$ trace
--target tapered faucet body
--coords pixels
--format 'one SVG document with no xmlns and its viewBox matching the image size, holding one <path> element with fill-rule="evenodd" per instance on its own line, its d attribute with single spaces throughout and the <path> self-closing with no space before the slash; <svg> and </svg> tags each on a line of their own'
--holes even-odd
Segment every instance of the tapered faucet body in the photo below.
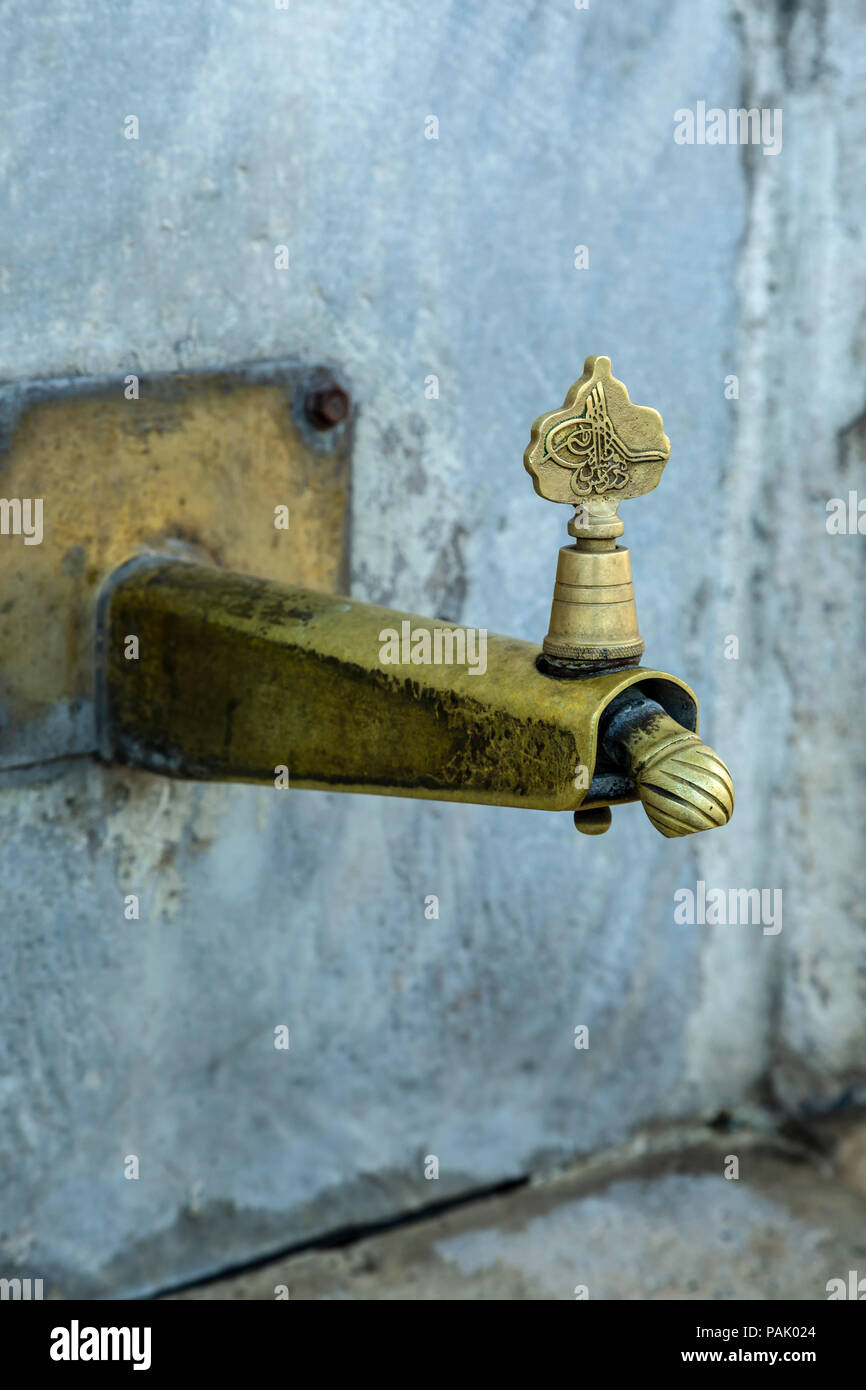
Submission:
<svg viewBox="0 0 866 1390">
<path fill-rule="evenodd" d="M 536 644 L 485 633 L 485 666 L 413 661 L 428 634 L 430 651 L 435 650 L 436 632 L 460 630 L 426 618 L 182 561 L 134 562 L 116 575 L 102 601 L 101 745 L 103 757 L 179 777 L 257 782 L 308 788 L 575 812 L 587 802 L 634 800 L 637 791 L 622 768 L 597 764 L 599 719 L 610 702 L 639 680 L 680 723 L 696 728 L 696 700 L 687 685 L 663 673 L 641 669 L 602 672 L 579 681 L 552 679 L 538 671 Z M 413 635 L 405 663 L 392 661 L 391 634 L 403 634 L 405 624 Z M 137 638 L 131 659 L 129 637 Z"/>
</svg>

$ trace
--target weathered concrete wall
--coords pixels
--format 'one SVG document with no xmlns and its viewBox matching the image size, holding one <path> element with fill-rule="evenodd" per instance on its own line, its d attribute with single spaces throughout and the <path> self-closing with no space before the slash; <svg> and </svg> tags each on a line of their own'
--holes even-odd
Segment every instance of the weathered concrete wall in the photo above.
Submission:
<svg viewBox="0 0 866 1390">
<path fill-rule="evenodd" d="M 866 1211 L 866 1131 L 847 1109 L 831 1119 L 809 1122 L 810 1144 L 800 1145 L 758 1132 L 658 1131 L 612 1154 L 596 1155 L 564 1173 L 361 1238 L 340 1248 L 305 1251 L 167 1296 L 179 1300 L 294 1300 L 498 1300 L 731 1300 L 816 1301 L 847 1296 L 859 1262 Z M 730 1165 L 732 1147 L 743 1162 L 735 1185 L 720 1176 Z"/>
<path fill-rule="evenodd" d="M 607 352 L 637 401 L 659 407 L 674 449 L 660 489 L 624 511 L 648 660 L 689 680 L 702 696 L 704 734 L 731 766 L 739 798 L 731 827 L 691 843 L 662 841 L 633 806 L 600 841 L 576 837 L 566 816 L 166 783 L 85 763 L 0 794 L 2 897 L 2 1272 L 41 1275 L 62 1291 L 126 1293 L 166 1285 L 346 1224 L 375 1220 L 612 1143 L 649 1121 L 717 1110 L 774 1091 L 788 1107 L 833 1106 L 864 1081 L 863 946 L 857 851 L 863 809 L 857 710 L 864 672 L 857 631 L 864 539 L 826 534 L 825 501 L 864 484 L 863 113 L 859 106 L 866 26 L 855 0 L 750 4 L 741 16 L 684 2 L 614 7 L 294 3 L 289 9 L 224 1 L 88 9 L 7 6 L 3 171 L 9 208 L 1 273 L 0 370 L 7 377 L 165 370 L 283 357 L 341 362 L 359 403 L 354 466 L 353 593 L 532 639 L 544 633 L 564 513 L 537 500 L 520 463 L 532 419 L 558 402 L 589 351 Z M 697 104 L 783 108 L 783 150 L 675 144 L 673 111 Z M 784 927 L 676 925 L 673 892 L 701 879 L 710 886 L 783 889 Z M 141 893 L 142 921 L 123 920 L 123 893 Z M 291 1027 L 291 1051 L 274 1051 L 273 1028 Z M 290 246 L 290 270 L 274 269 L 274 245 Z M 590 1025 L 589 1051 L 572 1047 L 578 1023 Z M 426 1154 L 440 1158 L 439 1182 L 424 1180 Z M 440 895 L 440 920 L 423 917 L 428 893 Z M 574 268 L 574 246 L 589 247 L 589 269 Z M 123 138 L 127 115 L 139 117 L 139 140 Z M 123 1176 L 128 1154 L 139 1156 L 139 1180 Z M 429 373 L 440 377 L 439 400 L 424 397 Z M 728 375 L 739 376 L 739 400 L 724 398 Z"/>
</svg>

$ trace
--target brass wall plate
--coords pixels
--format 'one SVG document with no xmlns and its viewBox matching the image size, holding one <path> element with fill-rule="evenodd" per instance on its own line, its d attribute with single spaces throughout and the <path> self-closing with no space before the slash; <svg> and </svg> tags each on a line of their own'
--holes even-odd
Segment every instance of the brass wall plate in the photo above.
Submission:
<svg viewBox="0 0 866 1390">
<path fill-rule="evenodd" d="M 20 770 L 51 760 L 96 751 L 93 650 L 96 595 L 110 572 L 137 555 L 153 553 L 182 556 L 261 578 L 333 592 L 346 590 L 352 419 L 323 433 L 308 424 L 303 404 L 321 384 L 324 369 L 293 363 L 264 363 L 212 372 L 142 376 L 134 387 L 126 374 L 112 379 L 70 379 L 0 386 L 0 770 Z M 42 537 L 36 544 L 35 507 L 30 508 L 30 543 L 19 525 L 15 501 L 42 502 Z M 276 507 L 288 507 L 288 530 L 275 527 Z"/>
</svg>

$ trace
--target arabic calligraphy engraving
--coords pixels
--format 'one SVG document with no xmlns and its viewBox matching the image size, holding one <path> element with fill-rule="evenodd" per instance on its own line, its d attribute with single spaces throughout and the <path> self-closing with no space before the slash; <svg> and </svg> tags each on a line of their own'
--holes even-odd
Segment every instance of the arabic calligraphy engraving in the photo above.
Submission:
<svg viewBox="0 0 866 1390">
<path fill-rule="evenodd" d="M 578 496 L 599 495 L 625 487 L 629 480 L 629 464 L 666 460 L 666 454 L 658 451 L 632 451 L 618 436 L 608 414 L 603 385 L 598 381 L 586 399 L 582 416 L 558 423 L 549 430 L 544 441 L 545 457 L 561 467 L 571 470 L 570 488 Z"/>
</svg>

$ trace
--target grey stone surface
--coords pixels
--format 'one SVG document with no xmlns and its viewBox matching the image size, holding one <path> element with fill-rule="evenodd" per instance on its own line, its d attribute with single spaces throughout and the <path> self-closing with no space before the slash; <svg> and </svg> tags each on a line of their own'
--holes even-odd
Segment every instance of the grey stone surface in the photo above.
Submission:
<svg viewBox="0 0 866 1390">
<path fill-rule="evenodd" d="M 850 1289 L 849 1271 L 863 1269 L 866 1198 L 835 1182 L 824 1164 L 810 1163 L 802 1154 L 755 1135 L 733 1134 L 674 1150 L 610 1158 L 585 1173 L 576 1172 L 368 1237 L 341 1249 L 310 1251 L 170 1296 L 177 1301 L 244 1300 L 464 1301 L 559 1300 L 688 1300 L 821 1301 L 839 1290 L 830 1280 L 839 1279 Z M 739 1177 L 727 1179 L 732 1157 L 739 1158 Z"/>
<path fill-rule="evenodd" d="M 702 731 L 732 767 L 739 801 L 730 829 L 692 842 L 663 842 L 632 806 L 601 841 L 576 837 L 566 816 L 165 783 L 84 763 L 0 795 L 2 1078 L 0 1264 L 66 1293 L 142 1293 L 349 1224 L 380 1220 L 429 1202 L 424 1157 L 439 1156 L 438 1197 L 464 1193 L 619 1141 L 643 1124 L 731 1106 L 753 1093 L 801 1111 L 844 1102 L 864 1082 L 862 896 L 859 890 L 862 537 L 826 535 L 825 501 L 863 483 L 863 75 L 866 24 L 855 0 L 724 8 L 655 2 L 632 7 L 296 2 L 287 11 L 228 2 L 34 7 L 19 0 L 5 9 L 3 180 L 8 214 L 0 274 L 0 373 L 9 378 L 170 370 L 282 357 L 341 362 L 358 402 L 352 533 L 354 595 L 535 639 L 544 632 L 564 514 L 536 499 L 520 462 L 532 418 L 558 402 L 589 351 L 607 351 L 636 400 L 660 408 L 674 451 L 660 489 L 624 512 L 648 660 L 691 681 L 702 699 Z M 783 152 L 674 144 L 673 112 L 697 103 L 783 107 Z M 672 893 L 696 883 L 784 890 L 784 930 L 675 925 Z M 125 892 L 141 893 L 141 922 L 123 920 Z M 273 1029 L 291 1027 L 291 1051 L 274 1051 Z M 424 920 L 427 893 L 441 897 L 440 920 Z M 571 1045 L 579 1023 L 591 1027 L 588 1052 Z M 575 245 L 589 246 L 590 269 L 573 269 Z M 290 270 L 274 270 L 277 244 L 290 246 Z M 739 636 L 739 660 L 724 659 L 726 635 Z M 729 373 L 740 377 L 739 401 L 724 398 Z M 141 123 L 137 142 L 122 136 L 128 114 Z M 128 1154 L 139 1156 L 139 1180 L 123 1177 Z M 440 377 L 439 400 L 424 398 L 429 373 Z M 440 119 L 438 142 L 423 136 L 429 114 Z"/>
</svg>

